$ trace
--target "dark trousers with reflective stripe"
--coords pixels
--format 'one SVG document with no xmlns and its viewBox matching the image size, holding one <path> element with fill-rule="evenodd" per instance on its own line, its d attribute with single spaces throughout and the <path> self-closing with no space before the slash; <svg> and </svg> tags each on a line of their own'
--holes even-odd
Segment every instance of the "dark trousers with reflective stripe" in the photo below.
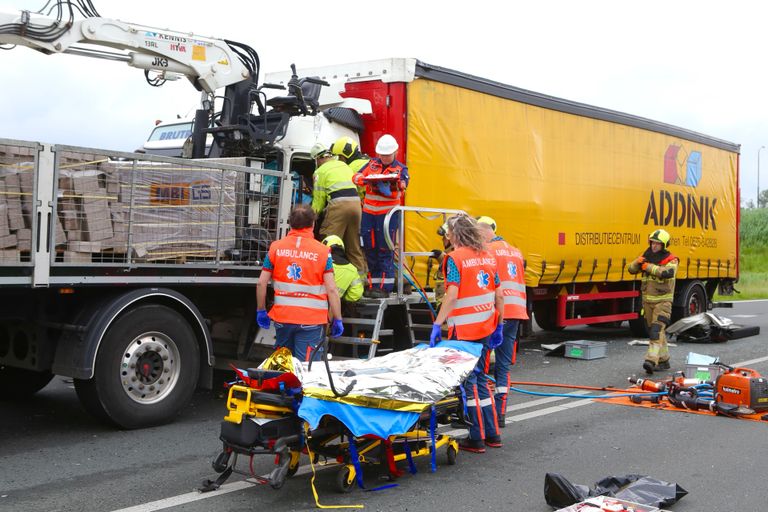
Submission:
<svg viewBox="0 0 768 512">
<path fill-rule="evenodd" d="M 510 382 L 510 371 L 514 349 L 518 328 L 519 320 L 515 319 L 506 319 L 503 325 L 503 340 L 501 345 L 495 349 L 494 375 L 496 388 L 495 401 L 496 414 L 499 422 L 503 422 L 505 419 L 507 400 Z"/>
<path fill-rule="evenodd" d="M 387 246 L 384 236 L 384 224 L 385 214 L 378 215 L 362 212 L 361 235 L 369 273 L 372 279 L 386 279 L 390 282 L 383 283 L 377 281 L 386 292 L 392 292 L 394 284 L 394 253 Z M 396 236 L 401 214 L 398 212 L 391 217 L 389 233 L 393 242 L 397 243 Z M 374 288 L 380 287 L 374 283 Z"/>
<path fill-rule="evenodd" d="M 477 365 L 466 379 L 464 385 L 467 401 L 467 410 L 469 418 L 472 424 L 469 430 L 469 438 L 473 440 L 481 440 L 499 435 L 498 426 L 493 396 L 490 389 L 490 383 L 487 373 L 489 369 L 491 350 L 488 345 L 490 336 L 477 340 L 470 340 L 483 345 L 483 350 Z"/>
</svg>

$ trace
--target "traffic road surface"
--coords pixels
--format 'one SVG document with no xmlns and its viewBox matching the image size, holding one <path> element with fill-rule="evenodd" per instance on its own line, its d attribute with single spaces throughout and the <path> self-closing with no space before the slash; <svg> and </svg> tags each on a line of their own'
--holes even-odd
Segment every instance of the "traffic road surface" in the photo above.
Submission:
<svg viewBox="0 0 768 512">
<path fill-rule="evenodd" d="M 545 473 L 558 472 L 574 483 L 589 485 L 608 475 L 642 474 L 681 485 L 690 494 L 669 509 L 679 512 L 761 510 L 766 506 L 765 476 L 768 465 L 768 423 L 646 409 L 572 398 L 511 394 L 503 447 L 480 454 L 460 452 L 456 466 L 448 466 L 444 449 L 439 452 L 437 473 L 430 472 L 429 458 L 417 459 L 418 474 L 407 474 L 396 481 L 397 486 L 370 493 L 355 489 L 347 495 L 335 492 L 336 467 L 319 467 L 316 485 L 321 505 L 364 505 L 366 510 L 417 510 L 425 512 L 452 510 L 549 511 L 543 491 Z M 200 392 L 174 424 L 136 431 L 120 431 L 101 424 L 80 409 L 71 381 L 59 377 L 29 401 L 0 404 L 0 511 L 198 511 L 309 510 L 315 508 L 307 459 L 303 456 L 300 471 L 279 490 L 245 481 L 243 476 L 233 475 L 219 491 L 201 494 L 195 490 L 202 480 L 216 476 L 210 465 L 220 449 L 219 424 L 226 411 L 222 392 Z M 640 374 L 645 347 L 631 345 L 628 329 L 584 328 L 552 334 L 539 332 L 523 343 L 513 379 L 580 385 L 626 387 L 628 375 Z M 716 309 L 713 313 L 733 319 L 736 323 L 761 326 L 761 335 L 717 344 L 679 344 L 671 349 L 673 370 L 683 368 L 686 354 L 691 351 L 720 357 L 724 363 L 748 366 L 768 376 L 768 301 L 738 302 L 733 309 Z M 608 340 L 607 358 L 587 361 L 547 356 L 540 345 L 570 339 Z M 264 476 L 273 468 L 273 457 L 255 457 L 254 472 Z M 528 388 L 547 393 L 574 393 L 573 389 Z M 366 477 L 367 489 L 383 485 L 372 473 Z"/>
</svg>

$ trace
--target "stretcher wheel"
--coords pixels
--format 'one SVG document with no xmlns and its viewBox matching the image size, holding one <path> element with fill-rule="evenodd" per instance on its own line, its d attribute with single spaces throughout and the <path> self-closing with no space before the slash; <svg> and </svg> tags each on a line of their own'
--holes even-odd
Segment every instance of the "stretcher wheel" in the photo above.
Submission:
<svg viewBox="0 0 768 512">
<path fill-rule="evenodd" d="M 346 465 L 346 466 L 341 467 L 337 474 L 336 478 L 336 482 L 337 488 L 340 492 L 345 493 L 349 493 L 352 489 L 355 482 L 354 476 L 350 477 L 353 471 L 350 466 Z"/>
<path fill-rule="evenodd" d="M 297 472 L 300 466 L 300 461 L 298 455 L 294 464 L 293 460 L 293 451 L 292 453 L 292 460 L 287 471 L 287 477 L 289 478 L 294 476 Z"/>
<path fill-rule="evenodd" d="M 447 451 L 447 464 L 450 465 L 455 465 L 457 460 L 458 451 L 452 444 L 448 444 Z"/>
</svg>

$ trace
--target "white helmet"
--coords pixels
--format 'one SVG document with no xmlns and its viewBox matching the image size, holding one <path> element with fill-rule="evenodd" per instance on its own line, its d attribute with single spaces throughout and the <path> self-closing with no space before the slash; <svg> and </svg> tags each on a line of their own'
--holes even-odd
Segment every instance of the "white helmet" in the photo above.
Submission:
<svg viewBox="0 0 768 512">
<path fill-rule="evenodd" d="M 398 150 L 399 146 L 396 140 L 392 135 L 388 134 L 383 134 L 379 139 L 376 145 L 375 150 L 377 154 L 382 155 L 389 155 L 393 154 Z"/>
<path fill-rule="evenodd" d="M 330 150 L 323 144 L 317 141 L 310 150 L 310 156 L 315 159 L 328 155 L 330 155 Z"/>
</svg>

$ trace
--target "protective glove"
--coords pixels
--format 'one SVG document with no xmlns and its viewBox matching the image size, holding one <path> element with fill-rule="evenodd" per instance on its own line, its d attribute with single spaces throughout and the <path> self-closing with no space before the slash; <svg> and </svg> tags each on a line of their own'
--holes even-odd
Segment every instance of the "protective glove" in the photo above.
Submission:
<svg viewBox="0 0 768 512">
<path fill-rule="evenodd" d="M 436 259 L 439 259 L 442 255 L 443 253 L 444 252 L 438 249 L 434 249 L 430 252 L 432 252 L 432 257 Z"/>
<path fill-rule="evenodd" d="M 432 329 L 430 336 L 430 341 L 429 346 L 434 347 L 436 343 L 441 342 L 441 325 L 434 323 Z"/>
<path fill-rule="evenodd" d="M 342 335 L 344 331 L 344 327 L 341 319 L 334 319 L 331 326 L 330 338 L 337 338 Z"/>
<path fill-rule="evenodd" d="M 388 198 L 393 197 L 393 195 L 390 183 L 386 181 L 379 181 L 377 184 L 377 189 L 380 194 Z"/>
<path fill-rule="evenodd" d="M 503 325 L 499 324 L 496 328 L 494 332 L 491 334 L 489 342 L 489 348 L 494 349 L 498 348 L 503 342 Z"/>
<path fill-rule="evenodd" d="M 642 272 L 643 271 L 648 271 L 648 269 L 650 266 L 650 264 L 649 263 L 644 261 L 641 265 Z"/>
<path fill-rule="evenodd" d="M 645 259 L 643 256 L 638 256 L 640 257 L 636 258 L 635 263 L 637 266 L 641 267 L 646 260 Z"/>
<path fill-rule="evenodd" d="M 270 326 L 270 319 L 268 315 L 266 310 L 258 310 L 256 316 L 256 320 L 259 327 L 267 330 Z"/>
</svg>

